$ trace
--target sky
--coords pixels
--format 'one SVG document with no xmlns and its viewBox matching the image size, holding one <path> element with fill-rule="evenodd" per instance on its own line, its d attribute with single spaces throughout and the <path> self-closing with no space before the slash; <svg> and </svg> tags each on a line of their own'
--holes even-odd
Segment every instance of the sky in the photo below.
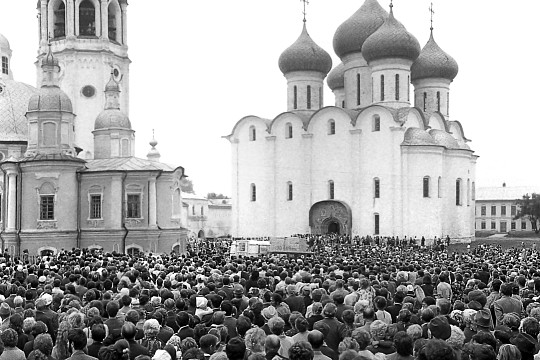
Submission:
<svg viewBox="0 0 540 360">
<path fill-rule="evenodd" d="M 128 8 L 128 43 L 130 60 L 130 120 L 136 132 L 136 155 L 145 159 L 154 128 L 162 162 L 183 166 L 199 196 L 211 192 L 231 194 L 231 143 L 221 137 L 229 134 L 238 120 L 247 115 L 255 115 L 271 119 L 286 110 L 286 82 L 277 65 L 280 54 L 298 38 L 302 28 L 302 1 L 294 0 L 130 0 Z M 504 182 L 509 186 L 540 186 L 539 148 L 540 118 L 536 109 L 540 100 L 539 44 L 540 24 L 537 18 L 540 8 L 539 0 L 523 0 L 512 2 L 497 0 L 433 0 L 435 39 L 441 48 L 457 60 L 460 70 L 451 87 L 450 118 L 461 122 L 471 147 L 479 157 L 477 164 L 477 187 L 499 186 Z M 13 53 L 11 66 L 16 80 L 36 85 L 35 61 L 38 47 L 37 0 L 0 0 L 0 32 L 9 39 Z M 363 0 L 310 0 L 307 9 L 307 29 L 314 41 L 332 56 L 334 67 L 341 62 L 332 49 L 332 41 L 336 28 L 362 5 Z M 423 48 L 429 37 L 431 0 L 394 0 L 394 15 L 417 38 Z M 326 87 L 324 105 L 334 105 L 333 93 Z M 379 0 L 380 4 L 388 10 L 389 0 Z"/>
</svg>

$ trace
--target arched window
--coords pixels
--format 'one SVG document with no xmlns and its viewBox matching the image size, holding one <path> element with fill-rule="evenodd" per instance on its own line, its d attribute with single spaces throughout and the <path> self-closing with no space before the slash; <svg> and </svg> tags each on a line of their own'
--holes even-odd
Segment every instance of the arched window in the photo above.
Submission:
<svg viewBox="0 0 540 360">
<path fill-rule="evenodd" d="M 379 235 L 380 233 L 380 218 L 378 213 L 375 213 L 374 216 L 374 235 Z"/>
<path fill-rule="evenodd" d="M 249 140 L 252 141 L 256 141 L 256 130 L 255 126 L 251 125 L 253 126 L 250 126 L 249 131 Z"/>
<path fill-rule="evenodd" d="M 423 94 L 423 110 L 425 113 L 427 106 L 427 94 L 425 91 Z"/>
<path fill-rule="evenodd" d="M 437 91 L 436 95 L 437 99 L 437 111 L 441 112 L 440 111 L 441 105 L 441 100 L 440 91 Z"/>
<path fill-rule="evenodd" d="M 194 216 L 196 214 L 195 207 L 193 204 L 192 209 L 192 215 Z"/>
<path fill-rule="evenodd" d="M 58 1 L 55 8 L 53 8 L 53 34 L 54 38 L 58 38 L 65 37 L 66 33 L 66 26 L 65 28 L 66 20 L 66 9 L 65 5 L 63 1 Z"/>
<path fill-rule="evenodd" d="M 83 0 L 79 6 L 79 36 L 96 36 L 96 19 L 95 21 L 96 10 L 93 4 L 90 0 Z"/>
<path fill-rule="evenodd" d="M 121 12 L 119 5 L 116 1 L 111 1 L 108 8 L 108 39 L 116 42 L 121 43 Z"/>
<path fill-rule="evenodd" d="M 461 200 L 462 192 L 462 188 L 461 190 L 462 185 L 462 181 L 461 179 L 457 179 L 456 182 L 456 187 L 455 191 L 456 199 L 456 205 L 458 206 L 462 205 L 462 198 Z"/>
<path fill-rule="evenodd" d="M 395 76 L 395 100 L 399 101 L 400 95 L 399 91 L 400 89 L 400 76 L 401 75 L 397 74 Z"/>
<path fill-rule="evenodd" d="M 44 146 L 53 146 L 57 145 L 57 124 L 53 122 L 45 122 L 43 123 L 42 124 L 42 134 L 41 144 Z"/>
<path fill-rule="evenodd" d="M 438 180 L 438 198 L 442 198 L 442 179 L 439 175 Z"/>
<path fill-rule="evenodd" d="M 287 182 L 287 199 L 288 201 L 292 201 L 293 199 L 293 185 L 291 181 Z"/>
<path fill-rule="evenodd" d="M 307 109 L 311 109 L 311 86 L 309 85 L 307 85 L 307 94 L 306 98 L 307 96 L 306 102 L 307 100 Z"/>
<path fill-rule="evenodd" d="M 293 128 L 291 123 L 287 123 L 285 127 L 285 138 L 289 139 L 293 137 Z"/>
<path fill-rule="evenodd" d="M 252 202 L 255 202 L 256 200 L 257 195 L 256 192 L 256 185 L 252 183 L 250 186 L 250 197 Z"/>
<path fill-rule="evenodd" d="M 332 118 L 328 123 L 328 135 L 334 135 L 336 133 L 336 129 L 335 122 Z"/>
<path fill-rule="evenodd" d="M 380 97 L 381 101 L 384 101 L 385 99 L 385 88 L 384 79 L 384 75 L 381 75 L 380 82 L 381 82 L 380 87 Z"/>
<path fill-rule="evenodd" d="M 298 94 L 297 87 L 296 84 L 293 88 L 293 108 L 296 109 L 298 108 Z"/>
<path fill-rule="evenodd" d="M 331 200 L 335 198 L 335 185 L 333 180 L 328 180 L 329 199 L 332 199 Z"/>
<path fill-rule="evenodd" d="M 476 194 L 475 183 L 473 180 L 472 185 L 472 200 L 475 201 L 476 199 Z"/>
<path fill-rule="evenodd" d="M 203 216 L 204 216 L 204 206 L 201 206 L 200 211 L 200 215 Z"/>
<path fill-rule="evenodd" d="M 1 59 L 2 65 L 1 63 L 2 69 L 2 73 L 8 75 L 9 75 L 9 61 L 8 57 L 4 56 L 3 55 Z"/>
<path fill-rule="evenodd" d="M 372 131 L 376 132 L 380 131 L 380 116 L 378 115 L 373 115 L 372 130 Z"/>
<path fill-rule="evenodd" d="M 361 105 L 361 79 L 360 74 L 357 74 L 356 78 L 357 92 L 357 105 Z"/>
<path fill-rule="evenodd" d="M 423 179 L 423 197 L 425 198 L 429 198 L 430 196 L 430 178 L 427 176 L 426 175 Z"/>
<path fill-rule="evenodd" d="M 344 107 L 345 109 L 345 101 L 343 100 L 341 105 L 343 109 Z"/>
<path fill-rule="evenodd" d="M 374 178 L 374 198 L 380 198 L 380 182 L 379 178 Z"/>
</svg>

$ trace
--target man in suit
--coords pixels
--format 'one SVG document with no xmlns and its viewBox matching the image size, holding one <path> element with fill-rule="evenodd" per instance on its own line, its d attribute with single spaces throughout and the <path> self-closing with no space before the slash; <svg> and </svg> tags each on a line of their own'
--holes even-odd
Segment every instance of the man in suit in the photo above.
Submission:
<svg viewBox="0 0 540 360">
<path fill-rule="evenodd" d="M 328 334 L 325 338 L 325 342 L 331 349 L 337 353 L 339 344 L 346 336 L 347 331 L 346 326 L 335 318 L 336 313 L 337 309 L 335 303 L 327 303 L 323 309 L 323 315 L 325 318 L 315 323 L 314 328 L 317 328 L 317 323 L 324 323 L 329 326 L 329 330 Z"/>
<path fill-rule="evenodd" d="M 297 296 L 296 293 L 296 286 L 294 285 L 288 285 L 287 288 L 287 292 L 288 296 L 285 300 L 284 302 L 289 306 L 291 312 L 295 311 L 299 312 L 303 315 L 305 315 L 306 311 L 305 305 L 303 297 Z"/>
<path fill-rule="evenodd" d="M 88 346 L 88 355 L 92 356 L 97 358 L 98 356 L 99 350 L 104 346 L 103 343 L 106 333 L 105 328 L 103 324 L 96 324 L 92 327 L 91 332 L 93 342 L 92 344 Z"/>
<path fill-rule="evenodd" d="M 184 311 L 183 311 L 178 314 L 177 319 L 178 324 L 180 328 L 179 327 L 178 336 L 179 336 L 181 340 L 183 340 L 188 337 L 193 337 L 194 339 L 194 333 L 193 329 L 189 326 L 190 319 L 188 313 Z"/>
<path fill-rule="evenodd" d="M 58 321 L 58 314 L 50 309 L 50 306 L 52 302 L 52 295 L 44 293 L 41 297 L 37 299 L 35 303 L 36 308 L 36 312 L 35 321 L 41 321 L 47 325 L 48 331 L 54 343 L 56 339 L 59 324 Z"/>
<path fill-rule="evenodd" d="M 126 322 L 122 327 L 121 331 L 123 338 L 127 341 L 129 345 L 130 355 L 130 360 L 134 360 L 137 356 L 142 355 L 149 355 L 149 352 L 147 348 L 139 344 L 135 341 L 135 337 L 137 332 L 134 324 L 130 322 Z"/>
<path fill-rule="evenodd" d="M 87 339 L 86 335 L 82 329 L 71 329 L 68 334 L 68 338 L 69 346 L 73 349 L 73 353 L 69 359 L 72 360 L 97 360 L 97 358 L 90 356 L 85 354 L 84 350 L 87 344 Z"/>
<path fill-rule="evenodd" d="M 495 301 L 493 305 L 495 314 L 496 322 L 495 326 L 501 325 L 504 314 L 511 313 L 516 313 L 520 318 L 523 311 L 523 305 L 521 301 L 512 297 L 512 289 L 513 285 L 509 283 L 505 283 L 501 285 L 500 291 L 502 295 L 500 299 Z"/>
</svg>

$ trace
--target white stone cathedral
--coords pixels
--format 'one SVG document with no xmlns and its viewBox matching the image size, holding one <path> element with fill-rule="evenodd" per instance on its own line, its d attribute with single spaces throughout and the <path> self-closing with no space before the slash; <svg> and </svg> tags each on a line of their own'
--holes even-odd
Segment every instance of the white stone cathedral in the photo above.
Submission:
<svg viewBox="0 0 540 360">
<path fill-rule="evenodd" d="M 332 70 L 331 56 L 310 38 L 305 23 L 299 38 L 279 57 L 279 67 L 287 81 L 287 111 L 272 119 L 250 116 L 240 119 L 227 137 L 232 147 L 233 236 L 251 237 L 264 236 L 286 236 L 298 233 L 330 233 L 428 238 L 449 236 L 454 240 L 469 241 L 474 235 L 475 166 L 477 157 L 471 149 L 460 122 L 450 120 L 450 85 L 458 73 L 457 62 L 442 50 L 434 40 L 433 32 L 422 50 L 417 40 L 394 16 L 392 6 L 389 13 L 375 0 L 365 0 L 364 4 L 336 30 L 333 42 L 335 52 L 342 62 Z M 324 80 L 328 74 L 327 83 L 335 97 L 335 106 L 323 107 Z M 415 92 L 411 100 L 411 82 Z"/>
</svg>

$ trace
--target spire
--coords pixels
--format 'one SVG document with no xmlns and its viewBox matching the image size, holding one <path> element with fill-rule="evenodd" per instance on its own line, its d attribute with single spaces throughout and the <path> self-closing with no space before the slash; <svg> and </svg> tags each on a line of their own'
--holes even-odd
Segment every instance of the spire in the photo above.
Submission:
<svg viewBox="0 0 540 360">
<path fill-rule="evenodd" d="M 299 1 L 303 2 L 303 21 L 305 24 L 307 20 L 306 19 L 307 12 L 306 11 L 306 5 L 309 5 L 309 0 L 301 0 Z"/>
<path fill-rule="evenodd" d="M 430 13 L 430 29 L 432 35 L 433 32 L 433 18 L 434 12 L 433 8 L 433 4 L 432 2 L 429 9 Z"/>
<path fill-rule="evenodd" d="M 147 155 L 147 159 L 150 160 L 155 161 L 159 161 L 160 159 L 160 154 L 158 150 L 156 149 L 156 145 L 159 143 L 155 140 L 155 136 L 154 129 L 152 129 L 152 139 L 149 143 L 149 144 L 151 147 L 151 148 Z"/>
</svg>

